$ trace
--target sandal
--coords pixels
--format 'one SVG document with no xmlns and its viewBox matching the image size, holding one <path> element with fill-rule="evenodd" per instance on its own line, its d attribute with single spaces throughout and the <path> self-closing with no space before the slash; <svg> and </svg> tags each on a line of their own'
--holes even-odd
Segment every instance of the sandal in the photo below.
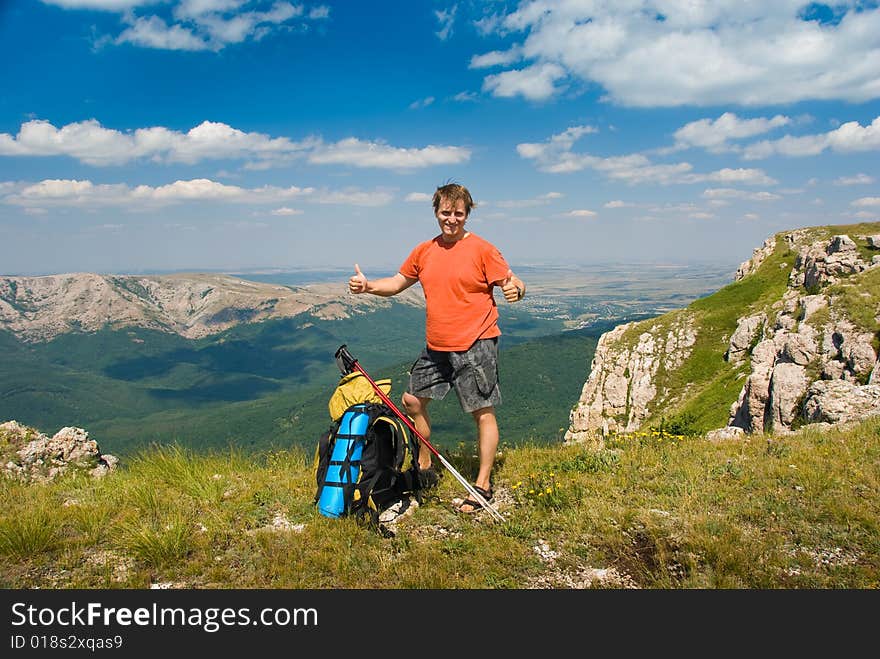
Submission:
<svg viewBox="0 0 880 659">
<path fill-rule="evenodd" d="M 457 507 L 458 512 L 465 514 L 473 514 L 483 510 L 482 504 L 478 501 L 469 497 L 459 503 Z M 473 485 L 474 490 L 484 498 L 487 503 L 491 503 L 493 499 L 493 492 L 491 488 L 487 490 L 475 485 Z M 469 506 L 471 510 L 465 510 L 464 506 Z"/>
</svg>

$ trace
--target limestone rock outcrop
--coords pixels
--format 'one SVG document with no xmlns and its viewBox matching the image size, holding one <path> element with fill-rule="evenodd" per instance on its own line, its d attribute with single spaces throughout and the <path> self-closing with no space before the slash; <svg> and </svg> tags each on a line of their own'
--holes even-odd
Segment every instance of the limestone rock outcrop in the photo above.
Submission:
<svg viewBox="0 0 880 659">
<path fill-rule="evenodd" d="M 776 249 L 787 250 L 770 268 L 789 268 L 787 284 L 780 298 L 742 309 L 736 325 L 723 340 L 727 350 L 717 356 L 742 383 L 737 399 L 730 402 L 727 426 L 709 433 L 713 439 L 729 439 L 752 433 L 786 432 L 805 423 L 840 423 L 880 412 L 880 280 L 876 275 L 880 270 L 880 234 L 823 233 L 812 229 L 801 229 L 769 238 L 736 270 L 735 283 L 757 273 Z M 688 309 L 638 323 L 619 326 L 601 337 L 582 394 L 572 410 L 566 442 L 579 442 L 612 432 L 632 432 L 648 419 L 658 419 L 657 401 L 670 408 L 689 395 L 690 382 L 683 385 L 680 392 L 658 392 L 658 383 L 669 379 L 657 375 L 673 373 L 689 356 L 696 337 L 708 331 Z M 665 329 L 674 339 L 663 340 Z"/>
<path fill-rule="evenodd" d="M 25 482 L 50 481 L 67 472 L 74 470 L 87 472 L 94 477 L 102 477 L 117 467 L 119 461 L 114 455 L 101 453 L 96 441 L 89 438 L 89 433 L 81 428 L 65 427 L 50 437 L 13 420 L 0 424 L 0 454 L 3 460 L 3 475 Z"/>
<path fill-rule="evenodd" d="M 646 331 L 638 331 L 645 323 L 622 324 L 600 338 L 591 368 L 591 376 L 584 385 L 580 399 L 571 413 L 571 425 L 565 436 L 565 442 L 585 441 L 598 427 L 604 433 L 637 429 L 650 412 L 650 405 L 657 395 L 656 377 L 660 368 L 674 370 L 688 356 L 696 338 L 692 320 L 687 314 L 680 314 L 668 325 L 647 326 Z M 632 345 L 624 341 L 629 336 Z"/>
</svg>

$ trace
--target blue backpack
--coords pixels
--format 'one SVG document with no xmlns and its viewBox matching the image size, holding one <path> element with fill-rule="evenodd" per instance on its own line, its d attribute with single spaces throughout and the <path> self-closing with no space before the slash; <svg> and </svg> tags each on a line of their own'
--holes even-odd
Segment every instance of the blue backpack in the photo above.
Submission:
<svg viewBox="0 0 880 659">
<path fill-rule="evenodd" d="M 327 517 L 336 518 L 352 515 L 378 523 L 378 514 L 406 495 L 413 495 L 419 500 L 418 452 L 419 441 L 389 407 L 382 403 L 364 402 L 350 405 L 344 412 L 319 439 L 315 457 L 315 471 L 317 487 L 315 502 L 319 513 Z"/>
</svg>

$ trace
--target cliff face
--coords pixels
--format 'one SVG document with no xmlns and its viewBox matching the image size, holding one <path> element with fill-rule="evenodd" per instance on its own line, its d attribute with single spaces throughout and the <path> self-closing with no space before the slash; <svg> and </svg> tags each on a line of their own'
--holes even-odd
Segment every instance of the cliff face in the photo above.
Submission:
<svg viewBox="0 0 880 659">
<path fill-rule="evenodd" d="M 796 230 L 771 237 L 738 270 L 733 284 L 687 308 L 649 320 L 620 326 L 601 337 L 582 393 L 571 413 L 566 442 L 587 441 L 611 432 L 631 432 L 643 426 L 698 411 L 706 418 L 689 419 L 701 431 L 720 425 L 718 409 L 726 410 L 726 428 L 717 430 L 714 436 L 727 437 L 744 433 L 783 432 L 808 422 L 838 423 L 880 412 L 880 223 L 845 227 L 820 227 Z M 742 308 L 729 309 L 730 300 L 742 300 Z"/>
<path fill-rule="evenodd" d="M 11 332 L 23 340 L 33 342 L 49 340 L 62 333 L 73 331 L 96 331 L 106 327 L 115 328 L 136 326 L 176 333 L 188 338 L 198 338 L 217 333 L 238 324 L 292 316 L 308 311 L 321 318 L 343 318 L 371 307 L 393 304 L 388 300 L 367 295 L 353 296 L 348 294 L 345 284 L 292 287 L 248 281 L 223 275 L 203 274 L 181 274 L 158 276 L 113 276 L 86 273 L 33 277 L 0 277 L 0 328 Z M 420 290 L 410 289 L 396 298 L 397 302 L 419 306 L 423 304 Z"/>
</svg>

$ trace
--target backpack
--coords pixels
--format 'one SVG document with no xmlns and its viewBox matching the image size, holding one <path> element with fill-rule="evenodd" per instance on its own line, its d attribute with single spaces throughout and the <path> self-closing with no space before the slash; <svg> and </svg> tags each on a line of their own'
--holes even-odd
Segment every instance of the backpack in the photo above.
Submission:
<svg viewBox="0 0 880 659">
<path fill-rule="evenodd" d="M 390 408 L 380 401 L 371 387 L 368 392 L 363 388 L 364 378 L 350 377 L 359 373 L 343 376 L 332 397 L 329 407 L 333 421 L 331 426 L 319 439 L 315 456 L 315 473 L 317 488 L 314 500 L 320 514 L 334 518 L 351 515 L 377 523 L 379 513 L 403 497 L 412 494 L 419 500 L 418 454 L 419 448 L 418 439 Z M 385 388 L 390 389 L 390 381 L 377 383 L 386 394 Z M 340 412 L 342 404 L 349 405 Z"/>
</svg>

